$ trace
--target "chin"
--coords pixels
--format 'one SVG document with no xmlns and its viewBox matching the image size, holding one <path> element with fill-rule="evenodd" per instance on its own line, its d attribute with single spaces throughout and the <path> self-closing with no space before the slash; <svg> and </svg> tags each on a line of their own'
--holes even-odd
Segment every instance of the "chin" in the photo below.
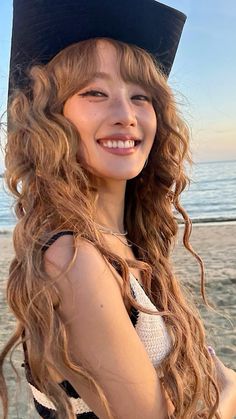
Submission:
<svg viewBox="0 0 236 419">
<path fill-rule="evenodd" d="M 115 175 L 114 173 L 112 174 L 107 175 L 109 176 L 103 176 L 109 178 L 113 180 L 126 181 L 134 178 L 138 176 L 140 172 L 134 171 L 132 173 L 128 172 L 130 173 L 125 173 L 118 175 L 119 174 Z"/>
<path fill-rule="evenodd" d="M 123 168 L 123 170 L 120 166 L 119 168 L 107 171 L 105 170 L 98 170 L 90 168 L 89 171 L 99 178 L 114 180 L 120 181 L 124 181 L 132 179 L 138 176 L 141 171 L 142 171 L 142 167 L 139 169 L 136 168 L 132 170 L 125 170 L 125 168 Z"/>
</svg>

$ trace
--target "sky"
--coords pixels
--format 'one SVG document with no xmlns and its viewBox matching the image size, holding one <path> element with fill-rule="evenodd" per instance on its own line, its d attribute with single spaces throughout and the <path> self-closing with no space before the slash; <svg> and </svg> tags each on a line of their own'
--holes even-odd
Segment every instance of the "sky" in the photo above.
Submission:
<svg viewBox="0 0 236 419">
<path fill-rule="evenodd" d="M 161 2 L 185 13 L 187 18 L 174 64 L 169 79 L 169 83 L 174 91 L 183 117 L 191 130 L 191 146 L 194 162 L 230 160 L 236 160 L 236 55 L 235 51 L 236 39 L 236 0 L 164 0 Z M 0 115 L 6 110 L 11 31 L 12 19 L 12 0 L 1 0 L 0 5 Z M 0 150 L 0 174 L 4 169 L 4 155 Z M 4 145 L 3 135 L 1 135 L 2 144 Z"/>
</svg>

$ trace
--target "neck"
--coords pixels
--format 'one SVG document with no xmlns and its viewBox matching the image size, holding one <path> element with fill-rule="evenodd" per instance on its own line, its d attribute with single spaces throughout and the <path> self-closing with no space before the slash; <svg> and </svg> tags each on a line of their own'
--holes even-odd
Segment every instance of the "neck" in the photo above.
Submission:
<svg viewBox="0 0 236 419">
<path fill-rule="evenodd" d="M 121 233 L 125 233 L 124 222 L 124 214 L 125 192 L 125 188 L 126 182 L 122 181 L 117 181 L 104 185 L 100 185 L 98 188 L 99 195 L 96 204 L 96 213 L 95 222 L 109 229 L 114 232 Z"/>
</svg>

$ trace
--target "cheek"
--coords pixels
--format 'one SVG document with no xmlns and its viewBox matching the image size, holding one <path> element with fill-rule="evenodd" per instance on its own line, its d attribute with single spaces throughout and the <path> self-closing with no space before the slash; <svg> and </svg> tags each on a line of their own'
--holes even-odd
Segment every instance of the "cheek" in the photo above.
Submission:
<svg viewBox="0 0 236 419">
<path fill-rule="evenodd" d="M 77 115 L 76 108 L 70 100 L 69 100 L 64 104 L 63 111 L 63 116 L 73 124 L 76 126 L 77 126 L 78 118 L 75 116 Z"/>
<path fill-rule="evenodd" d="M 69 120 L 69 116 L 71 113 L 71 109 L 72 111 L 73 107 L 71 103 L 71 98 L 69 98 L 69 100 L 68 98 L 64 104 L 62 113 L 64 117 L 68 118 Z"/>
<path fill-rule="evenodd" d="M 153 109 L 145 115 L 145 119 L 144 121 L 148 134 L 154 138 L 155 135 L 157 130 L 157 119 L 156 114 L 154 110 L 155 109 Z"/>
<path fill-rule="evenodd" d="M 83 121 L 83 113 L 73 102 L 68 100 L 65 104 L 63 110 L 63 116 L 67 119 L 78 129 L 82 127 L 83 127 L 83 123 L 87 121 Z"/>
<path fill-rule="evenodd" d="M 156 134 L 158 123 L 157 125 L 157 120 L 155 112 L 152 119 L 152 125 L 154 136 Z"/>
</svg>

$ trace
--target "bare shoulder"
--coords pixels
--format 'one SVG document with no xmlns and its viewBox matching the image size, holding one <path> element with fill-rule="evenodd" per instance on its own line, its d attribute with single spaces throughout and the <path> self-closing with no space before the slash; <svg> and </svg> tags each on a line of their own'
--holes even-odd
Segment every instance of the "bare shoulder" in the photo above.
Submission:
<svg viewBox="0 0 236 419">
<path fill-rule="evenodd" d="M 64 235 L 59 237 L 46 251 L 44 257 L 45 266 L 50 269 L 50 265 L 53 265 L 59 269 L 57 270 L 62 270 L 71 261 L 74 256 L 75 252 L 75 248 L 74 237 L 68 234 L 69 235 Z M 80 257 L 83 253 L 83 257 L 88 257 L 92 256 L 92 252 L 94 252 L 94 247 L 91 243 L 86 240 L 81 238 L 79 241 L 79 255 Z"/>
<path fill-rule="evenodd" d="M 90 242 L 85 239 L 81 238 L 77 244 L 76 248 L 75 250 L 74 238 L 70 235 L 65 235 L 60 237 L 49 247 L 44 256 L 44 260 L 45 268 L 48 274 L 54 276 L 64 272 L 69 268 L 65 275 L 62 274 L 60 279 L 56 282 L 59 289 L 63 294 L 65 304 L 67 296 L 71 303 L 70 298 L 75 296 L 75 293 L 85 291 L 89 294 L 91 299 L 95 293 L 97 301 L 98 295 L 108 279 L 111 287 L 113 287 L 121 293 L 122 283 L 122 279 L 116 271 L 101 254 L 97 248 Z"/>
</svg>

